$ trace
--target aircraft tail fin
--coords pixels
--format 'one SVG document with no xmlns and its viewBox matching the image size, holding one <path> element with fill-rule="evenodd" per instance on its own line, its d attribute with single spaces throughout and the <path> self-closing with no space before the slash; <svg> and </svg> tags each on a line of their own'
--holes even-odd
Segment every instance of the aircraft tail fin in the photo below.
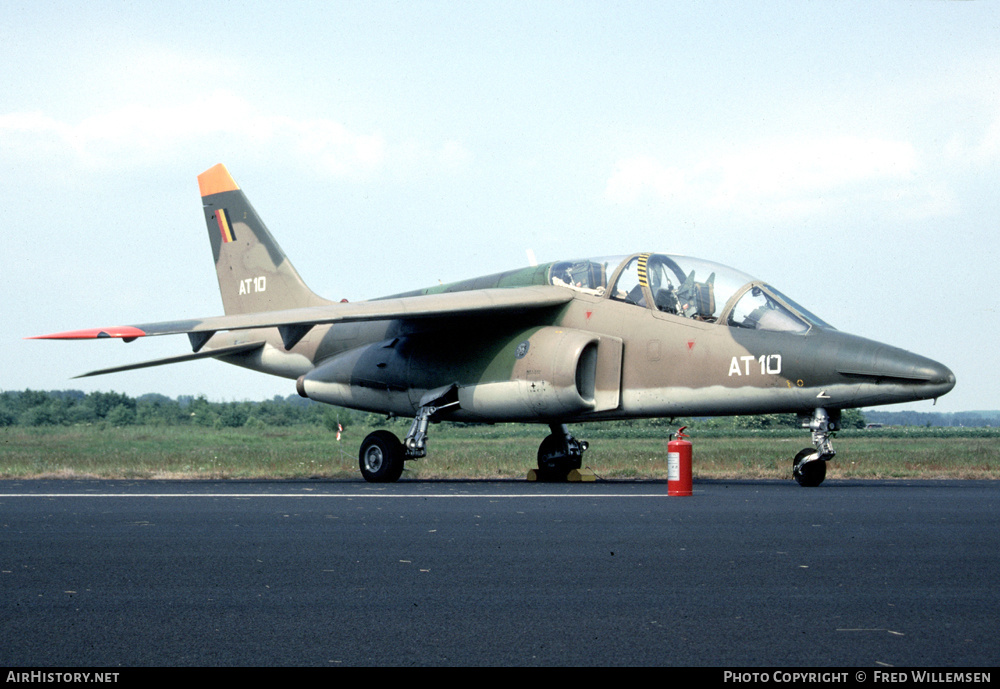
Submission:
<svg viewBox="0 0 1000 689">
<path fill-rule="evenodd" d="M 200 174 L 198 178 L 208 232 L 212 248 L 225 314 L 256 313 L 330 304 L 331 302 L 318 296 L 308 288 L 223 164 L 219 164 Z"/>
</svg>

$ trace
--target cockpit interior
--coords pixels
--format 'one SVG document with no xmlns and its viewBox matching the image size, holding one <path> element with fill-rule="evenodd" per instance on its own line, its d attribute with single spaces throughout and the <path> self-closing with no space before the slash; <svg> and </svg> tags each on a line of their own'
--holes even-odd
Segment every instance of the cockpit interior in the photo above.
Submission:
<svg viewBox="0 0 1000 689">
<path fill-rule="evenodd" d="M 548 279 L 551 284 L 689 319 L 747 329 L 805 333 L 815 326 L 826 328 L 832 327 L 769 285 L 735 269 L 705 260 L 663 253 L 641 253 L 628 256 L 609 257 L 555 262 L 549 266 Z"/>
</svg>

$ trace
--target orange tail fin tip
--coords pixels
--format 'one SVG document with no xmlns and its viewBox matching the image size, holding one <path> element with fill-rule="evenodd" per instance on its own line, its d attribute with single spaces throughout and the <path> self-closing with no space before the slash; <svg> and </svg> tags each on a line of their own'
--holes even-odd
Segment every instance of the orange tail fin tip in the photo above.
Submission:
<svg viewBox="0 0 1000 689">
<path fill-rule="evenodd" d="M 219 193 L 238 190 L 239 188 L 231 176 L 226 167 L 222 164 L 218 164 L 213 167 L 198 175 L 198 179 L 201 196 L 204 197 Z"/>
</svg>

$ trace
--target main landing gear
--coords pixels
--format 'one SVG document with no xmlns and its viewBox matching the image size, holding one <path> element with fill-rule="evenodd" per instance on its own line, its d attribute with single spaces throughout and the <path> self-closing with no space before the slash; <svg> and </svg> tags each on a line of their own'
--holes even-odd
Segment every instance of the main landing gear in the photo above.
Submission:
<svg viewBox="0 0 1000 689">
<path fill-rule="evenodd" d="M 402 473 L 406 454 L 404 446 L 394 434 L 386 430 L 376 430 L 367 436 L 362 443 L 359 454 L 359 464 L 362 475 L 366 481 L 377 483 L 394 482 L 398 480 Z"/>
<path fill-rule="evenodd" d="M 424 406 L 417 414 L 406 437 L 402 442 L 388 430 L 377 430 L 368 435 L 361 444 L 359 455 L 359 468 L 366 482 L 387 483 L 398 481 L 402 474 L 405 461 L 426 456 L 427 427 L 433 415 L 444 407 Z M 574 438 L 565 424 L 550 424 L 551 434 L 544 439 L 540 445 L 537 457 L 538 464 L 537 481 L 565 481 L 572 470 L 582 468 L 582 455 L 588 448 L 588 443 Z"/>
<path fill-rule="evenodd" d="M 817 408 L 811 419 L 803 422 L 803 428 L 808 428 L 812 433 L 813 448 L 806 448 L 797 453 L 793 461 L 793 477 L 800 486 L 807 487 L 816 487 L 822 483 L 826 475 L 826 462 L 834 457 L 836 453 L 833 448 L 831 434 L 839 428 L 839 411 L 835 411 L 832 417 L 824 408 Z"/>
<path fill-rule="evenodd" d="M 548 481 L 564 481 L 572 469 L 581 469 L 583 453 L 588 449 L 588 442 L 578 440 L 570 434 L 566 424 L 549 424 L 551 434 L 544 439 L 539 448 L 537 458 L 538 467 L 537 476 L 539 480 Z"/>
<path fill-rule="evenodd" d="M 447 388 L 428 403 L 421 406 L 413 421 L 406 437 L 402 442 L 393 434 L 386 430 L 377 430 L 368 435 L 361 444 L 359 455 L 359 467 L 363 477 L 367 482 L 386 483 L 398 481 L 402 474 L 405 461 L 416 459 L 426 456 L 427 429 L 435 414 L 447 408 L 457 405 L 457 400 L 449 401 L 446 397 L 454 388 Z"/>
</svg>

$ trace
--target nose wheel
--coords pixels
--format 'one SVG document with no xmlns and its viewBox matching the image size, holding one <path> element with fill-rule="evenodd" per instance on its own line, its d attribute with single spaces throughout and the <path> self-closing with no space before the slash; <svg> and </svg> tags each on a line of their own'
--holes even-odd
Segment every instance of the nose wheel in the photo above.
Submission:
<svg viewBox="0 0 1000 689">
<path fill-rule="evenodd" d="M 796 455 L 793 461 L 793 477 L 800 486 L 807 487 L 815 487 L 820 485 L 824 481 L 826 474 L 826 461 L 820 460 L 805 461 L 807 457 L 817 454 L 815 448 L 805 448 Z"/>
<path fill-rule="evenodd" d="M 839 427 L 839 411 L 835 411 L 833 418 L 824 408 L 817 408 L 811 419 L 803 423 L 803 427 L 811 430 L 814 447 L 801 450 L 793 460 L 793 477 L 800 486 L 807 487 L 817 487 L 824 481 L 826 474 L 826 462 L 836 454 L 832 446 L 832 435 Z"/>
</svg>

